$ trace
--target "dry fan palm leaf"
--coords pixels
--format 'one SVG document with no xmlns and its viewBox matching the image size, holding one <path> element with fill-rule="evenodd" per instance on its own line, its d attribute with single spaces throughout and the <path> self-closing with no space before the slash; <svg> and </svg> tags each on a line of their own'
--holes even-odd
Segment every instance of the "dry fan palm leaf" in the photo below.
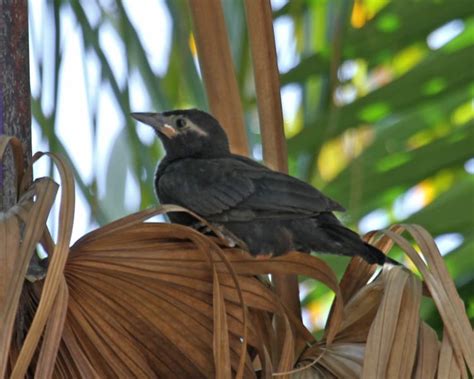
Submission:
<svg viewBox="0 0 474 379">
<path fill-rule="evenodd" d="M 0 239 L 1 243 L 0 256 L 0 270 L 2 270 L 0 280 L 0 376 L 4 376 L 8 363 L 10 342 L 12 338 L 15 319 L 25 276 L 35 247 L 39 240 L 46 225 L 46 220 L 53 202 L 57 189 L 57 184 L 46 177 L 37 181 L 26 191 L 20 196 L 16 205 L 4 213 L 0 213 Z M 16 138 L 0 136 L 0 157 L 2 157 L 8 145 L 11 144 L 14 154 L 17 172 L 17 189 L 21 189 L 21 181 L 23 176 L 22 153 L 21 144 Z M 16 355 L 14 350 L 11 354 Z"/>
<path fill-rule="evenodd" d="M 382 231 L 383 236 L 374 244 L 386 253 L 396 243 L 408 254 L 422 274 L 429 294 L 433 299 L 445 323 L 445 333 L 441 346 L 434 330 L 420 319 L 419 312 L 422 290 L 422 283 L 415 275 L 404 268 L 396 267 L 385 267 L 374 281 L 370 281 L 376 268 L 357 257 L 353 258 L 340 284 L 342 295 L 345 301 L 342 324 L 333 344 L 329 345 L 323 340 L 306 350 L 300 359 L 300 365 L 314 361 L 310 374 L 306 372 L 299 373 L 299 377 L 330 378 L 334 377 L 355 378 L 361 377 L 365 378 L 384 377 L 389 378 L 412 377 L 418 378 L 451 377 L 468 378 L 466 364 L 472 375 L 474 359 L 473 332 L 465 312 L 464 307 L 445 268 L 438 250 L 432 239 L 426 231 L 417 225 L 395 225 L 386 231 Z M 420 248 L 419 254 L 401 234 L 406 230 L 409 231 Z M 372 242 L 375 233 L 371 233 L 366 238 Z M 449 295 L 442 296 L 449 291 Z"/>
<path fill-rule="evenodd" d="M 24 377 L 41 336 L 43 340 L 42 349 L 39 354 L 37 369 L 38 375 L 47 367 L 53 364 L 57 349 L 67 304 L 67 287 L 63 277 L 63 269 L 69 249 L 69 244 L 72 227 L 74 204 L 74 199 L 68 199 L 74 188 L 74 181 L 69 168 L 65 165 L 64 161 L 53 154 L 49 154 L 56 163 L 62 179 L 63 187 L 60 213 L 59 217 L 62 222 L 59 230 L 57 243 L 50 252 L 51 264 L 44 282 L 44 291 L 37 305 L 37 311 L 29 327 L 20 351 L 17 346 L 12 346 L 10 354 L 10 365 L 14 361 L 11 377 Z M 4 278 L 2 295 L 1 330 L 2 346 L 7 346 L 2 350 L 0 370 L 3 374 L 7 369 L 8 346 L 13 332 L 12 328 L 17 309 L 24 280 L 28 266 L 35 248 L 42 236 L 47 234 L 46 221 L 55 197 L 58 185 L 48 178 L 41 178 L 34 182 L 27 190 L 23 192 L 16 206 L 12 207 L 2 218 L 2 225 L 8 225 L 5 229 L 5 237 L 1 239 L 7 241 L 5 248 L 1 252 L 2 260 L 10 261 L 9 269 Z M 39 153 L 33 157 L 33 162 L 44 154 Z M 20 182 L 17 187 L 24 187 Z M 43 327 L 48 323 L 45 332 Z M 19 173 L 16 178 L 22 178 Z"/>
<path fill-rule="evenodd" d="M 189 228 L 178 225 L 144 222 L 148 217 L 168 211 L 184 211 L 173 206 L 146 210 L 126 217 L 89 233 L 69 248 L 74 203 L 72 175 L 62 159 L 52 155 L 59 169 L 62 185 L 59 235 L 54 243 L 44 224 L 58 186 L 50 179 L 42 177 L 22 192 L 17 205 L 1 217 L 2 248 L 0 254 L 3 269 L 0 289 L 1 311 L 0 315 L 1 371 L 12 377 L 116 377 L 281 377 L 319 378 L 384 377 L 467 377 L 473 370 L 473 334 L 460 299 L 431 238 L 420 226 L 395 225 L 374 242 L 382 251 L 388 251 L 395 242 L 405 251 L 422 274 L 426 291 L 436 304 L 445 324 L 443 340 L 439 342 L 436 333 L 418 315 L 423 292 L 421 280 L 406 269 L 386 267 L 373 279 L 376 268 L 357 258 L 352 259 L 340 284 L 329 267 L 319 258 L 295 252 L 281 257 L 253 257 L 242 251 L 225 247 L 218 239 L 208 238 Z M 270 285 L 261 279 L 260 274 L 306 275 L 327 285 L 336 295 L 323 339 L 317 341 L 294 314 L 285 307 Z M 19 308 L 21 287 L 34 247 L 41 242 L 50 255 L 50 264 L 45 279 L 25 286 L 23 306 Z M 20 341 L 12 338 L 14 317 L 18 311 L 28 321 L 26 337 Z M 279 343 L 273 320 L 277 315 L 284 320 L 283 343 Z M 407 230 L 421 249 L 419 254 L 402 235 Z M 1 139 L 2 152 L 9 141 Z"/>
<path fill-rule="evenodd" d="M 222 7 L 220 0 L 188 0 L 189 6 L 192 16 L 195 36 L 200 66 L 210 108 L 217 119 L 219 119 L 228 136 L 233 152 L 243 155 L 248 155 L 248 146 L 244 120 L 244 114 L 239 92 L 237 81 L 232 62 L 231 49 Z"/>
<path fill-rule="evenodd" d="M 245 377 L 252 377 L 254 372 L 250 351 L 255 351 L 263 367 L 280 367 L 286 370 L 293 368 L 296 358 L 294 348 L 274 361 L 266 362 L 275 347 L 260 341 L 261 327 L 252 321 L 259 317 L 259 324 L 266 323 L 264 330 L 272 332 L 271 317 L 265 317 L 265 313 L 285 315 L 285 311 L 270 288 L 254 275 L 272 270 L 271 265 L 284 266 L 269 259 L 257 260 L 244 252 L 227 249 L 224 256 L 220 247 L 213 241 L 186 227 L 163 224 L 140 223 L 119 228 L 102 235 L 100 229 L 74 245 L 65 272 L 71 295 L 71 305 L 66 322 L 71 328 L 71 337 L 63 341 L 65 350 L 69 350 L 70 339 L 75 338 L 74 344 L 91 341 L 87 346 L 93 350 L 84 350 L 84 361 L 90 362 L 88 369 L 100 376 L 119 375 L 123 374 L 145 376 L 155 373 L 163 377 L 175 375 L 186 377 L 230 377 L 231 373 L 242 372 Z M 292 264 L 290 271 L 303 271 L 316 278 L 323 279 L 328 277 L 319 264 L 326 266 L 318 260 L 297 254 L 286 257 L 286 264 Z M 287 318 L 288 345 L 303 349 L 306 341 L 310 342 L 314 339 L 297 320 Z M 248 343 L 253 349 L 246 349 L 245 322 L 248 322 Z M 332 287 L 337 288 L 337 281 L 332 277 Z M 60 348 L 59 365 L 63 364 Z"/>
</svg>

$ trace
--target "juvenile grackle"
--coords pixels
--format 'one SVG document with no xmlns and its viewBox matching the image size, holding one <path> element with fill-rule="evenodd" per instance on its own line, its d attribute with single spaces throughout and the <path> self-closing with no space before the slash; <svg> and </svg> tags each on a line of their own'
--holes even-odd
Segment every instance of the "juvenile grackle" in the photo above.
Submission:
<svg viewBox="0 0 474 379">
<path fill-rule="evenodd" d="M 229 239 L 247 249 L 252 255 L 265 254 L 279 255 L 294 250 L 305 252 L 315 251 L 350 256 L 359 255 L 369 263 L 381 264 L 393 261 L 376 248 L 362 241 L 358 234 L 343 226 L 332 212 L 345 210 L 342 206 L 305 182 L 279 172 L 274 171 L 250 159 L 230 153 L 226 134 L 214 117 L 199 109 L 169 111 L 162 113 L 132 113 L 132 117 L 154 128 L 166 151 L 166 155 L 157 168 L 154 184 L 157 196 L 162 204 L 177 204 L 195 212 L 210 223 Z M 170 221 L 196 227 L 196 220 L 186 213 L 170 213 Z"/>
</svg>

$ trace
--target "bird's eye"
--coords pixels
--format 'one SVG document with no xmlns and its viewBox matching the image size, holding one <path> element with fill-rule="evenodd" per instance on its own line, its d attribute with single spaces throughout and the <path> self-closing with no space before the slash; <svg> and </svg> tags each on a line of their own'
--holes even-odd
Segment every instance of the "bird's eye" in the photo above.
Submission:
<svg viewBox="0 0 474 379">
<path fill-rule="evenodd" d="M 183 118 L 178 118 L 176 121 L 176 125 L 178 129 L 181 129 L 185 127 L 186 125 L 186 120 Z"/>
</svg>

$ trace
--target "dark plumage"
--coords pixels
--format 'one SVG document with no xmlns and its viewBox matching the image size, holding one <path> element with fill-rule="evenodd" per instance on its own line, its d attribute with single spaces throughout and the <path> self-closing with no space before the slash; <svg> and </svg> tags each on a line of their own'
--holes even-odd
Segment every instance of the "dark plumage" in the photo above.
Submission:
<svg viewBox="0 0 474 379">
<path fill-rule="evenodd" d="M 202 111 L 193 109 L 172 111 L 161 113 L 132 113 L 135 119 L 153 127 L 164 145 L 166 155 L 157 168 L 154 187 L 161 204 L 176 204 L 187 208 L 200 215 L 230 239 L 238 242 L 254 254 L 281 254 L 294 250 L 305 252 L 316 251 L 350 256 L 359 255 L 368 262 L 382 264 L 387 260 L 383 253 L 362 241 L 359 235 L 343 226 L 334 215 L 332 211 L 344 211 L 343 207 L 303 181 L 275 171 L 245 157 L 233 154 L 229 150 L 227 136 L 215 118 Z M 186 213 L 170 213 L 171 222 L 196 226 L 196 220 Z"/>
</svg>

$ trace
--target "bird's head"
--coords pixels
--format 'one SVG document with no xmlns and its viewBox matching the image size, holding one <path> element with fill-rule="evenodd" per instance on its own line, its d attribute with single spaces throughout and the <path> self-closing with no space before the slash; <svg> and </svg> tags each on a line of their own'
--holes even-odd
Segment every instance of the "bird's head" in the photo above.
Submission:
<svg viewBox="0 0 474 379">
<path fill-rule="evenodd" d="M 189 157 L 216 157 L 229 154 L 229 148 L 227 136 L 222 128 L 214 117 L 207 113 L 196 109 L 189 109 L 185 110 L 176 110 L 159 113 L 132 113 L 131 116 L 137 120 L 150 126 L 154 129 L 162 142 L 169 159 L 173 159 Z"/>
</svg>

